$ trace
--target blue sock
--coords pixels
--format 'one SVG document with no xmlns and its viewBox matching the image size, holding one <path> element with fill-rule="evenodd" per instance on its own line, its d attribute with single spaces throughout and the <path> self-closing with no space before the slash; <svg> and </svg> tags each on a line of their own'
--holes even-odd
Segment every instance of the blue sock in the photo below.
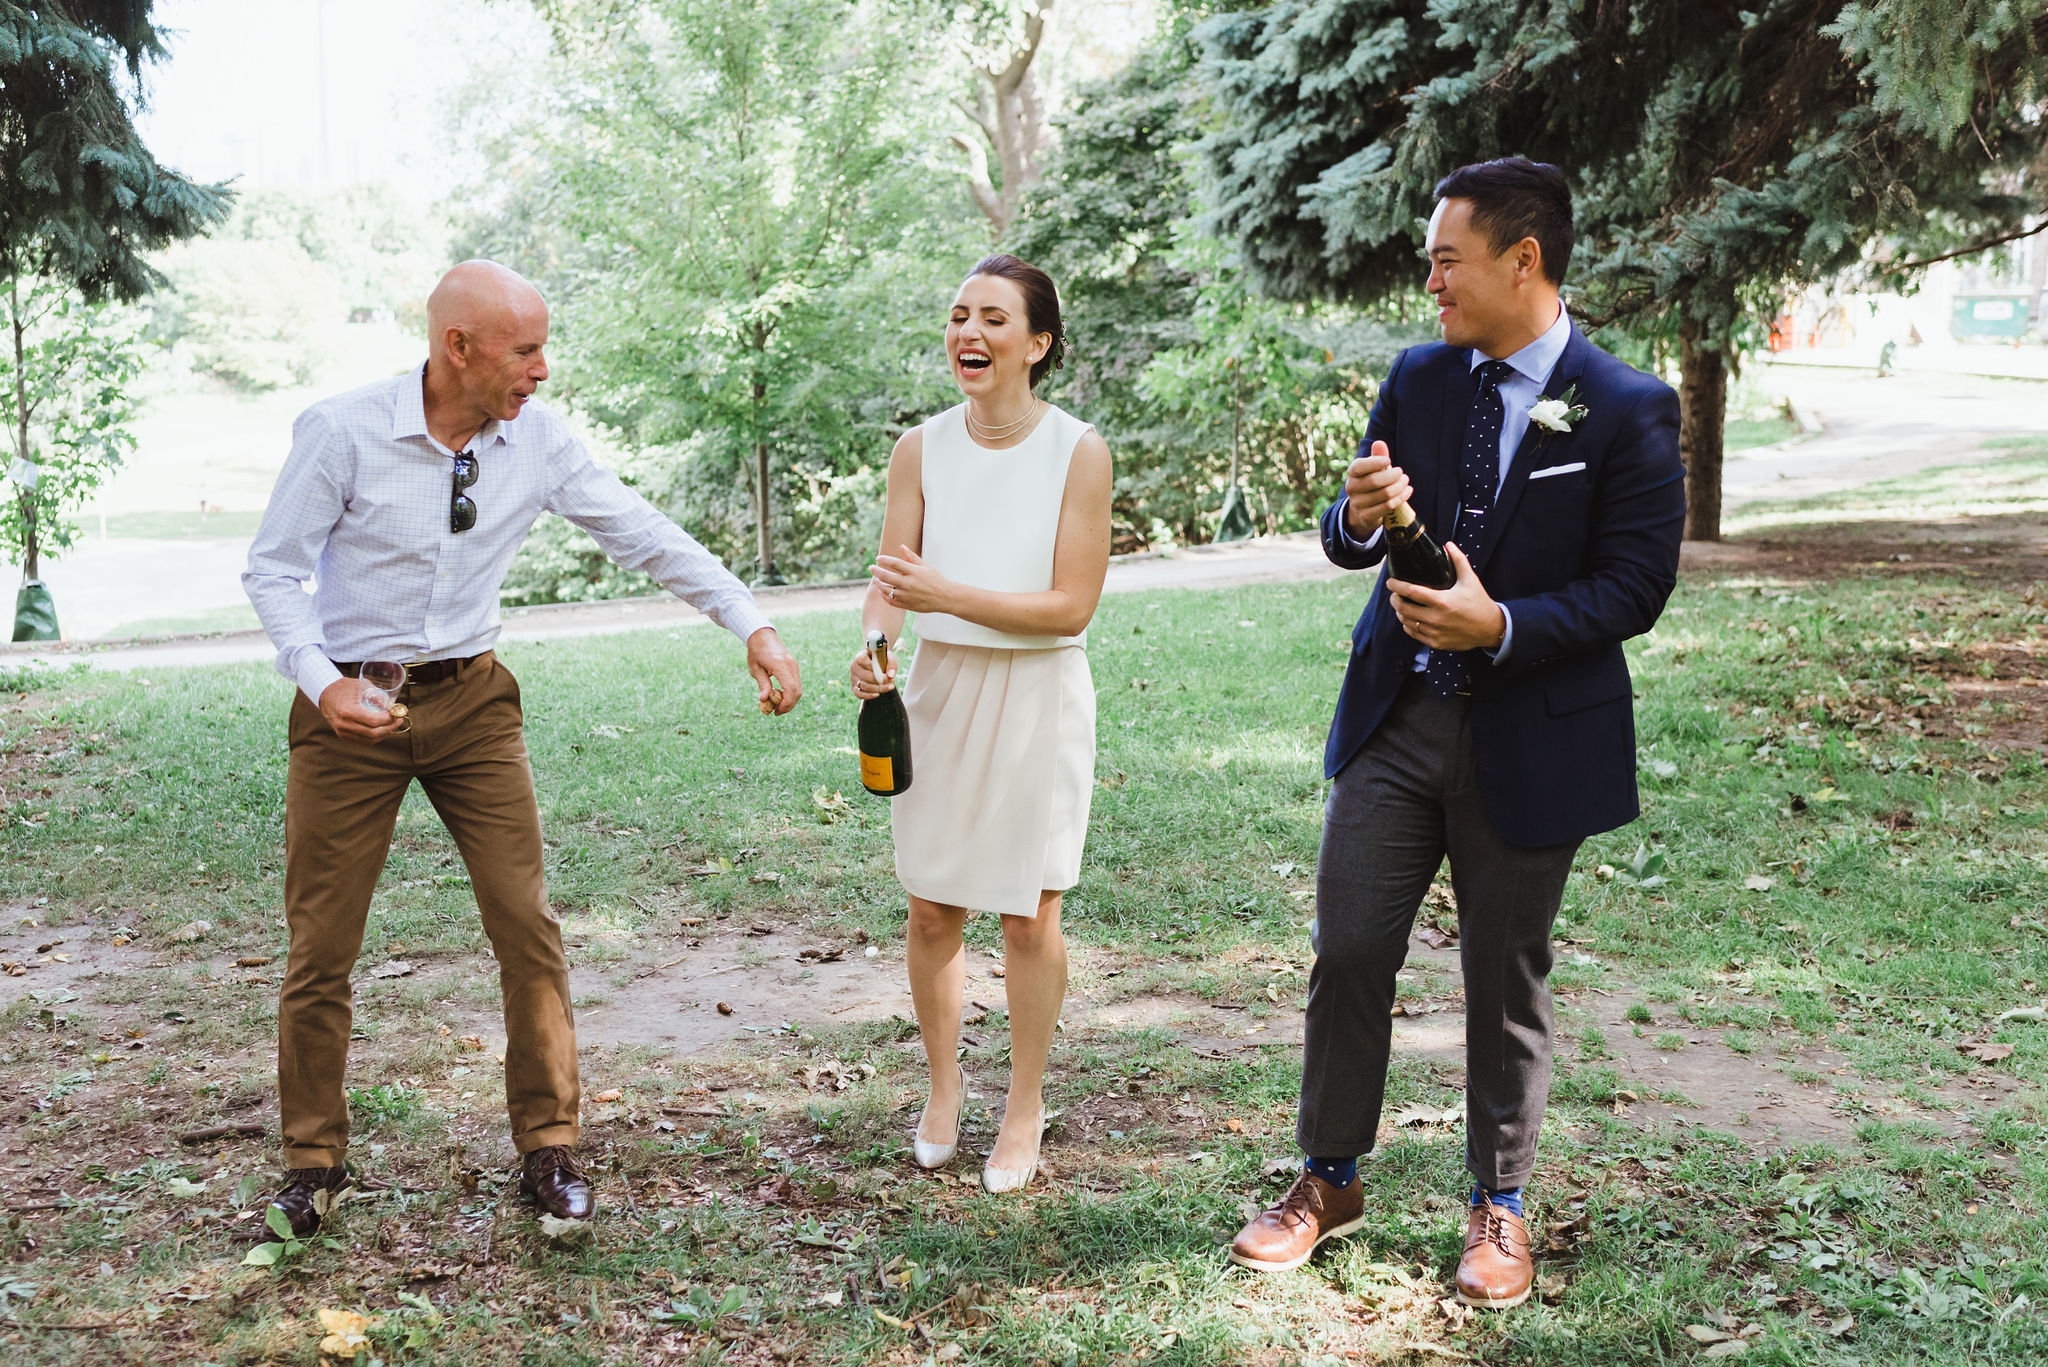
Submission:
<svg viewBox="0 0 2048 1367">
<path fill-rule="evenodd" d="M 1356 1179 L 1357 1161 L 1355 1157 L 1345 1158 L 1326 1158 L 1308 1157 L 1305 1161 L 1306 1171 L 1339 1190 L 1347 1187 Z"/>
<path fill-rule="evenodd" d="M 1497 1191 L 1476 1184 L 1471 1197 L 1471 1205 L 1475 1208 L 1480 1207 L 1490 1197 L 1493 1204 L 1508 1210 L 1519 1218 L 1523 1217 L 1523 1188 L 1519 1187 L 1509 1190 Z"/>
</svg>

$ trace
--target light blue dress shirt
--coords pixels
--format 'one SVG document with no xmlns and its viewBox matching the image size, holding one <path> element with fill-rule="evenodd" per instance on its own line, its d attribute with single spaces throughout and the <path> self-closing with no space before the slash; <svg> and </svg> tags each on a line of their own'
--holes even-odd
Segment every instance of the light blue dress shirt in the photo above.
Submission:
<svg viewBox="0 0 2048 1367">
<path fill-rule="evenodd" d="M 1541 336 L 1505 359 L 1512 373 L 1497 386 L 1505 410 L 1500 440 L 1496 496 L 1504 482 L 1517 449 L 1530 423 L 1529 409 L 1538 401 L 1570 338 L 1570 322 L 1561 304 L 1555 321 Z M 1340 500 L 1346 510 L 1339 515 L 1339 534 L 1352 546 L 1368 549 L 1376 545 L 1384 532 L 1376 530 L 1372 537 L 1360 543 L 1348 529 L 1348 498 Z M 1504 634 L 1501 646 L 1487 653 L 1496 664 L 1506 658 L 1512 645 L 1512 616 L 1503 604 Z M 1469 352 L 1469 366 L 1475 370 L 1491 358 L 1475 348 Z M 1414 668 L 1417 673 L 1425 670 L 1430 652 L 1424 647 L 1418 651 Z"/>
</svg>

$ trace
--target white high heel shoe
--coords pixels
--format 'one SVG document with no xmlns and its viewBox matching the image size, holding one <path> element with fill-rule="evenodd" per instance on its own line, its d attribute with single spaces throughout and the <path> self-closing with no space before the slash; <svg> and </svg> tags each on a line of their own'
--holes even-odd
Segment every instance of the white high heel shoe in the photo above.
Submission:
<svg viewBox="0 0 2048 1367">
<path fill-rule="evenodd" d="M 993 1195 L 1021 1190 L 1029 1185 L 1037 1170 L 1040 1148 L 1046 1127 L 1046 1117 L 1042 1102 L 1037 1123 L 1037 1134 L 1029 1163 L 1021 1170 L 1008 1170 L 985 1164 L 982 1173 L 982 1186 Z"/>
<path fill-rule="evenodd" d="M 954 1141 L 944 1144 L 929 1143 L 922 1138 L 923 1111 L 913 1137 L 914 1159 L 921 1168 L 937 1169 L 951 1162 L 957 1153 L 960 1124 L 963 1116 L 967 1087 L 963 1065 L 960 1069 L 960 1102 L 956 1109 Z M 929 1111 L 929 1099 L 924 1112 Z"/>
</svg>

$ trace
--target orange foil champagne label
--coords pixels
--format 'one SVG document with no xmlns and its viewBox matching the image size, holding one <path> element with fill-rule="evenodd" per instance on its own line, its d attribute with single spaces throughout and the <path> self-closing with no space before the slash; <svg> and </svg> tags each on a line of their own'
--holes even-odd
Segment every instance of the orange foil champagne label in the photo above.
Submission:
<svg viewBox="0 0 2048 1367">
<path fill-rule="evenodd" d="M 859 758 L 863 785 L 872 790 L 886 790 L 894 787 L 893 762 L 889 756 L 873 756 L 862 753 Z"/>
</svg>

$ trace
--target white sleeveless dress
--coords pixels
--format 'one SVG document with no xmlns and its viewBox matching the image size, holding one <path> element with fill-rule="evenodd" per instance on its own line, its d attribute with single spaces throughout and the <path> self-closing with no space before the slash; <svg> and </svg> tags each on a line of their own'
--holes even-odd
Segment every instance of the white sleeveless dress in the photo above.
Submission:
<svg viewBox="0 0 2048 1367">
<path fill-rule="evenodd" d="M 914 763 L 912 787 L 891 801 L 898 878 L 908 892 L 931 902 L 1002 914 L 1035 917 L 1041 890 L 1065 890 L 1078 881 L 1094 780 L 1096 701 L 1083 635 L 1031 637 L 1003 633 L 944 614 L 926 613 L 914 621 L 919 643 L 904 689 Z M 1071 454 L 1089 425 L 1052 406 L 1023 443 L 1000 451 L 980 446 L 967 434 L 964 403 L 922 425 L 923 559 L 956 582 L 1002 592 L 1041 592 L 1051 589 L 1054 551 Z"/>
</svg>

